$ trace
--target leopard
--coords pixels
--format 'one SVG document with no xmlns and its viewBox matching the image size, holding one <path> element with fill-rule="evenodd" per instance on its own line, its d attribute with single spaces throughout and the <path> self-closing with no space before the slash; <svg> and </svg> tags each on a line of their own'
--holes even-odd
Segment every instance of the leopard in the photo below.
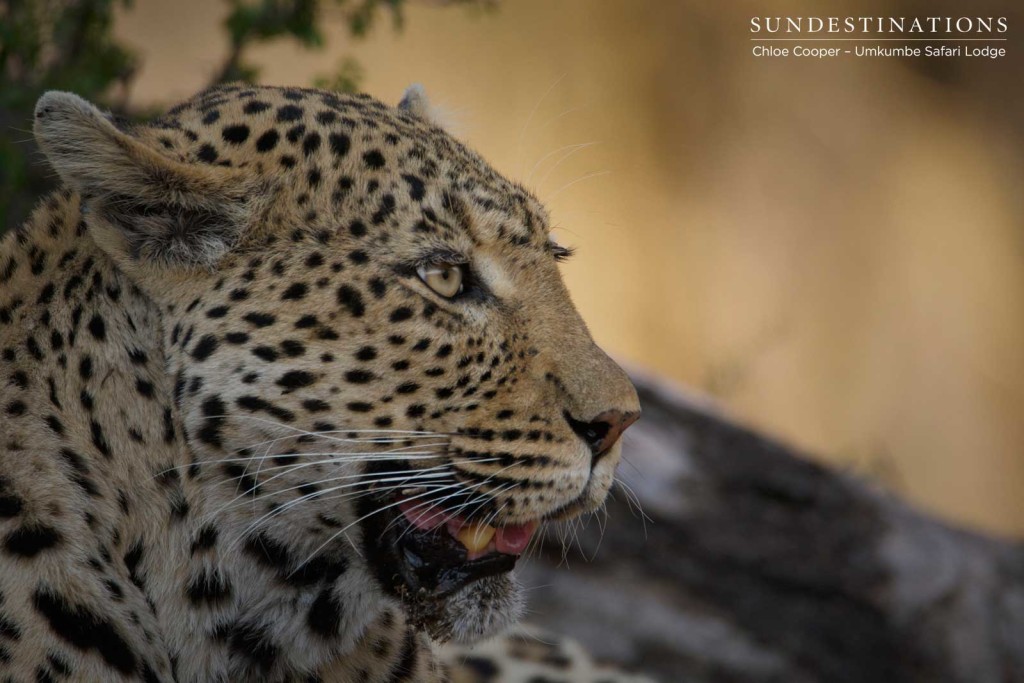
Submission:
<svg viewBox="0 0 1024 683">
<path fill-rule="evenodd" d="M 258 682 L 627 681 L 575 649 L 515 630 L 525 607 L 515 565 L 548 526 L 601 508 L 621 456 L 621 435 L 641 414 L 637 394 L 623 369 L 597 346 L 571 299 L 558 266 L 571 252 L 552 238 L 549 214 L 531 191 L 502 175 L 442 126 L 422 88 L 414 85 L 394 107 L 364 94 L 230 83 L 208 89 L 146 122 L 124 120 L 69 92 L 48 91 L 35 104 L 32 133 L 58 185 L 0 245 L 0 681 Z M 467 644 L 493 637 L 481 650 Z"/>
</svg>

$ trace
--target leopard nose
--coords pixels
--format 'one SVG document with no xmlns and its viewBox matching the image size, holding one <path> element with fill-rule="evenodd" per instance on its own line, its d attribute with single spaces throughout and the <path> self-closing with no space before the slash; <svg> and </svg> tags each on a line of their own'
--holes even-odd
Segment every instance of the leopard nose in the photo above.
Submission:
<svg viewBox="0 0 1024 683">
<path fill-rule="evenodd" d="M 632 411 L 626 412 L 613 409 L 602 412 L 589 421 L 578 420 L 566 411 L 564 417 L 573 430 L 589 447 L 593 456 L 591 466 L 595 466 L 604 455 L 613 447 L 624 431 L 640 417 L 640 411 Z"/>
</svg>

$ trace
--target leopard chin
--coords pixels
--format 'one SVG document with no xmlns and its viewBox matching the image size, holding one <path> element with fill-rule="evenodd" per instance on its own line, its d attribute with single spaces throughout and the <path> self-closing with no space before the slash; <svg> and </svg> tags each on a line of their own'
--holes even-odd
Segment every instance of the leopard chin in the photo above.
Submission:
<svg viewBox="0 0 1024 683">
<path fill-rule="evenodd" d="M 442 608 L 428 621 L 423 624 L 424 629 L 433 640 L 440 643 L 452 641 L 462 644 L 468 644 L 500 634 L 515 625 L 525 613 L 525 601 L 522 588 L 514 572 L 484 578 L 465 586 L 444 600 Z"/>
</svg>

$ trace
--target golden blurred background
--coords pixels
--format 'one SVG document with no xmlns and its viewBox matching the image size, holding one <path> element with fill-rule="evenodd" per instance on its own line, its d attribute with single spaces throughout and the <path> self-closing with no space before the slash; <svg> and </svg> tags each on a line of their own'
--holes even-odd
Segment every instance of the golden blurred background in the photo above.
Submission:
<svg viewBox="0 0 1024 683">
<path fill-rule="evenodd" d="M 599 342 L 620 359 L 716 396 L 735 416 L 835 464 L 874 477 L 928 510 L 965 524 L 1003 533 L 1024 533 L 1024 122 L 1014 18 L 1004 60 L 771 60 L 750 55 L 749 17 L 824 13 L 823 5 L 806 1 L 711 3 L 688 1 L 506 0 L 493 11 L 469 11 L 412 2 L 401 34 L 382 25 L 358 43 L 328 14 L 328 47 L 314 54 L 284 42 L 252 54 L 265 83 L 307 85 L 350 53 L 365 67 L 363 90 L 394 103 L 411 82 L 423 83 L 433 102 L 448 111 L 454 131 L 505 173 L 529 185 L 549 205 L 560 242 L 578 247 L 578 255 L 563 267 L 575 300 Z M 221 24 L 228 4 L 203 0 L 136 0 L 118 19 L 116 35 L 140 54 L 142 69 L 128 98 L 135 105 L 168 104 L 206 85 L 228 51 Z M 826 13 L 840 16 L 1007 16 L 1010 3 L 920 2 L 832 2 Z"/>
</svg>

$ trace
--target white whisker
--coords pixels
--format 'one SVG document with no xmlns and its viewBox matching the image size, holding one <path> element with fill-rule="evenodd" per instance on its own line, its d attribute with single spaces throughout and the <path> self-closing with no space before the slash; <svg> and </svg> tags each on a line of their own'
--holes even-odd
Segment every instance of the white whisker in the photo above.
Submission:
<svg viewBox="0 0 1024 683">
<path fill-rule="evenodd" d="M 609 170 L 588 173 L 566 184 L 561 187 L 547 198 L 548 203 L 552 202 L 556 197 L 564 191 L 579 183 L 592 178 L 608 175 L 612 172 Z"/>
</svg>

